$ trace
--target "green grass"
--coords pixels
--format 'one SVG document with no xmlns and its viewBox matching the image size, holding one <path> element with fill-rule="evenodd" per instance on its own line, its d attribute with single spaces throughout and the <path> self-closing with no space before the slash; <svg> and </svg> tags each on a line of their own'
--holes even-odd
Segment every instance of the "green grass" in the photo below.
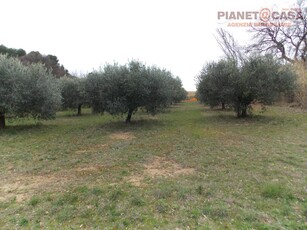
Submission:
<svg viewBox="0 0 307 230">
<path fill-rule="evenodd" d="M 184 103 L 175 106 L 168 111 L 151 118 L 139 111 L 134 117 L 131 125 L 124 124 L 124 118 L 113 118 L 108 115 L 91 115 L 88 109 L 82 117 L 74 116 L 71 111 L 58 113 L 56 120 L 38 122 L 31 120 L 11 121 L 5 130 L 0 131 L 0 154 L 1 158 L 0 171 L 0 229 L 155 229 L 307 229 L 307 114 L 294 108 L 280 107 L 271 107 L 263 114 L 256 109 L 252 118 L 237 119 L 232 111 L 211 110 L 196 103 Z"/>
<path fill-rule="evenodd" d="M 289 189 L 280 184 L 268 184 L 264 186 L 262 193 L 263 197 L 268 198 L 276 199 L 279 198 L 290 198 L 288 199 L 294 198 L 292 194 L 287 190 Z"/>
</svg>

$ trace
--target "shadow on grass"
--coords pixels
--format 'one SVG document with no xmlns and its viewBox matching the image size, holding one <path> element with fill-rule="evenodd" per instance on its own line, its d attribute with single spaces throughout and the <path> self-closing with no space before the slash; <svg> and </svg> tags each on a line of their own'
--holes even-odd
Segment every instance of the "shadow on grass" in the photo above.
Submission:
<svg viewBox="0 0 307 230">
<path fill-rule="evenodd" d="M 151 130 L 158 129 L 161 127 L 165 126 L 165 121 L 164 121 L 153 119 L 139 118 L 141 119 L 135 119 L 133 120 L 129 123 L 125 123 L 122 119 L 120 120 L 112 120 L 108 121 L 100 126 L 99 128 L 109 131 L 130 131 L 147 130 Z"/>
<path fill-rule="evenodd" d="M 0 135 L 3 134 L 9 134 L 13 135 L 18 134 L 21 132 L 28 131 L 42 130 L 42 127 L 46 126 L 39 122 L 38 122 L 34 124 L 21 124 L 7 125 L 4 129 L 0 130 Z"/>
<path fill-rule="evenodd" d="M 231 124 L 229 123 L 240 125 L 255 125 L 259 124 L 280 125 L 294 121 L 292 118 L 288 117 L 275 116 L 268 114 L 263 113 L 261 114 L 253 114 L 248 116 L 244 118 L 240 118 L 236 117 L 236 114 L 231 110 L 212 110 L 206 107 L 203 111 L 203 116 L 199 118 L 197 118 L 197 121 L 201 123 L 222 124 Z"/>
<path fill-rule="evenodd" d="M 65 111 L 61 111 L 57 112 L 57 113 L 56 117 L 59 118 L 63 117 L 64 118 L 70 117 L 73 118 L 87 117 L 92 116 L 96 116 L 101 114 L 96 114 L 89 111 L 85 111 L 80 114 L 82 115 L 78 115 L 77 112 L 78 111 L 71 110 L 67 110 Z"/>
<path fill-rule="evenodd" d="M 100 114 L 84 113 L 80 114 L 82 115 L 78 115 L 75 113 L 60 113 L 62 114 L 58 114 L 57 117 L 58 118 L 78 118 L 87 117 L 100 115 Z"/>
<path fill-rule="evenodd" d="M 0 129 L 0 135 L 5 135 L 3 134 L 10 135 L 15 135 L 26 132 L 40 132 L 49 129 L 50 127 L 54 127 L 56 125 L 44 124 L 40 123 L 42 122 L 36 122 L 38 123 L 30 124 L 16 124 L 10 125 L 8 124 L 4 129 Z"/>
</svg>

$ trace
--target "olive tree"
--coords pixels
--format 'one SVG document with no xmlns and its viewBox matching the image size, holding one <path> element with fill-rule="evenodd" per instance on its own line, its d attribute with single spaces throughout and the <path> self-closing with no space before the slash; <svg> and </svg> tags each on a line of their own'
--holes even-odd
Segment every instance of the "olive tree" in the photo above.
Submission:
<svg viewBox="0 0 307 230">
<path fill-rule="evenodd" d="M 200 101 L 207 104 L 211 107 L 213 107 L 221 105 L 224 110 L 226 106 L 232 104 L 232 97 L 234 93 L 233 83 L 234 79 L 238 76 L 238 69 L 234 61 L 229 59 L 227 60 L 221 60 L 218 62 L 213 62 L 209 63 L 202 68 L 201 72 L 197 78 L 197 96 Z"/>
<path fill-rule="evenodd" d="M 27 66 L 22 65 L 20 61 L 14 58 L 10 58 L 5 55 L 0 55 L 0 94 L 2 98 L 0 102 L 0 128 L 5 128 L 5 116 L 8 115 L 12 117 L 26 117 L 31 116 L 36 119 L 50 119 L 55 117 L 55 113 L 57 108 L 60 104 L 61 99 L 59 87 L 52 74 L 46 70 L 46 68 L 40 64 L 34 64 Z"/>
<path fill-rule="evenodd" d="M 140 108 L 144 108 L 146 112 L 153 114 L 170 105 L 173 93 L 169 84 L 168 84 L 173 77 L 171 73 L 165 70 L 160 69 L 156 67 L 148 67 L 137 61 L 132 61 L 125 65 L 120 65 L 116 64 L 110 65 L 106 65 L 102 70 L 94 72 L 88 75 L 86 82 L 86 90 L 90 103 L 92 106 L 94 111 L 101 112 L 106 111 L 113 115 L 127 114 L 126 122 L 129 123 L 133 114 Z"/>
<path fill-rule="evenodd" d="M 168 87 L 170 88 L 171 92 L 171 103 L 177 103 L 181 101 L 186 99 L 188 94 L 186 90 L 183 87 L 181 79 L 178 77 L 173 78 L 170 72 Z"/>
<path fill-rule="evenodd" d="M 106 91 L 104 81 L 104 75 L 103 70 L 99 70 L 101 71 L 95 71 L 88 74 L 85 81 L 85 91 L 89 104 L 92 108 L 92 112 L 95 113 L 103 113 L 106 109 Z"/>
<path fill-rule="evenodd" d="M 252 102 L 256 102 L 264 104 L 264 105 L 271 104 L 278 98 L 279 93 L 284 92 L 289 92 L 293 90 L 295 85 L 295 74 L 290 70 L 289 66 L 281 64 L 280 62 L 269 55 L 264 56 L 258 56 L 249 58 L 245 60 L 241 67 L 237 67 L 232 61 L 221 61 L 218 63 L 212 63 L 206 66 L 202 71 L 199 77 L 197 92 L 200 101 L 207 103 L 212 106 L 215 106 L 221 103 L 224 103 L 230 107 L 233 107 L 238 117 L 246 117 L 248 108 L 249 108 Z"/>
<path fill-rule="evenodd" d="M 146 83 L 147 91 L 144 95 L 144 100 L 145 98 L 144 104 L 145 104 L 144 108 L 145 108 L 147 112 L 153 115 L 167 107 L 168 107 L 174 102 L 174 98 L 177 92 L 175 90 L 179 91 L 176 85 L 171 83 L 178 82 L 173 76 L 171 72 L 164 69 L 161 69 L 157 67 L 146 67 L 147 76 Z M 180 84 L 181 82 L 179 78 Z"/>
<path fill-rule="evenodd" d="M 279 60 L 275 59 L 270 55 L 260 56 L 252 57 L 247 60 L 242 67 L 240 71 L 239 77 L 235 79 L 234 84 L 234 107 L 237 113 L 237 117 L 245 117 L 247 114 L 247 110 L 250 105 L 254 100 L 265 105 L 269 105 L 276 101 L 280 93 L 288 93 L 293 91 L 295 87 L 295 81 L 296 77 L 294 73 L 288 65 L 283 65 Z"/>
<path fill-rule="evenodd" d="M 60 83 L 62 100 L 62 107 L 65 109 L 72 109 L 77 110 L 77 115 L 80 116 L 81 114 L 82 105 L 86 103 L 87 101 L 86 95 L 85 92 L 85 80 L 80 78 L 72 77 L 64 77 L 59 79 Z"/>
</svg>

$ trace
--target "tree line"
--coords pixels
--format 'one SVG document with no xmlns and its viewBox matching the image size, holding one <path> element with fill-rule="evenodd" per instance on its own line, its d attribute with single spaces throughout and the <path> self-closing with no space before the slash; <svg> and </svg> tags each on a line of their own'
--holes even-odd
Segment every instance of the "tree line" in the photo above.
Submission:
<svg viewBox="0 0 307 230">
<path fill-rule="evenodd" d="M 64 66 L 60 64 L 58 59 L 57 56 L 49 54 L 47 55 L 42 55 L 40 52 L 36 51 L 32 51 L 28 53 L 23 49 L 19 49 L 9 48 L 3 45 L 0 45 L 0 54 L 4 54 L 8 56 L 9 57 L 14 57 L 19 59 L 22 63 L 26 65 L 30 65 L 36 63 L 42 63 L 52 74 L 58 78 L 65 76 L 71 76 L 69 72 Z"/>
<path fill-rule="evenodd" d="M 76 109 L 81 116 L 82 105 L 90 106 L 95 114 L 107 112 L 113 115 L 126 115 L 126 122 L 129 123 L 133 114 L 140 109 L 153 115 L 169 106 L 186 98 L 187 92 L 183 89 L 181 80 L 168 71 L 154 66 L 148 66 L 138 61 L 131 61 L 126 65 L 112 64 L 105 65 L 102 69 L 95 71 L 80 79 L 72 77 L 64 67 L 54 55 L 43 55 L 38 52 L 27 53 L 21 49 L 11 49 L 1 45 L 0 50 L 0 94 L 2 98 L 0 102 L 0 128 L 5 127 L 5 116 L 23 117 L 30 116 L 40 119 L 47 119 L 55 117 L 55 112 L 60 108 Z M 282 21 L 268 18 L 270 27 L 265 25 L 250 29 L 254 36 L 254 42 L 246 47 L 240 46 L 228 32 L 222 29 L 217 30 L 217 40 L 225 55 L 220 61 L 206 63 L 197 78 L 197 96 L 200 102 L 207 104 L 213 107 L 222 105 L 222 109 L 233 108 L 238 117 L 246 117 L 253 101 L 264 105 L 274 103 L 280 94 L 293 95 L 301 106 L 307 108 L 307 22 L 305 1 L 299 1 L 294 8 L 303 16 L 292 22 L 292 27 L 282 27 Z"/>
<path fill-rule="evenodd" d="M 185 99 L 187 94 L 183 87 L 180 79 L 176 77 L 169 71 L 153 66 L 147 66 L 139 61 L 131 61 L 127 64 L 123 65 L 115 64 L 107 64 L 101 69 L 88 74 L 85 78 L 79 78 L 67 76 L 58 78 L 42 63 L 29 63 L 25 64 L 16 56 L 0 54 L 0 94 L 2 98 L 0 102 L 0 128 L 4 128 L 6 124 L 5 119 L 7 116 L 12 117 L 32 117 L 38 119 L 50 119 L 55 118 L 56 113 L 60 108 L 69 109 L 74 109 L 78 111 L 78 115 L 81 115 L 81 109 L 83 105 L 90 106 L 94 113 L 102 113 L 107 112 L 113 115 L 120 115 L 127 114 L 126 122 L 129 123 L 133 114 L 138 110 L 141 109 L 150 114 L 155 114 L 173 104 Z"/>
</svg>

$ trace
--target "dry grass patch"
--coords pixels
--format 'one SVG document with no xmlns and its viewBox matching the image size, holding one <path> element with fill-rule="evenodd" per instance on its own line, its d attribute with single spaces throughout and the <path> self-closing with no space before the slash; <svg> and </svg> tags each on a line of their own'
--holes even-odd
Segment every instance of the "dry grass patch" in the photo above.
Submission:
<svg viewBox="0 0 307 230">
<path fill-rule="evenodd" d="M 30 198 L 34 194 L 42 190 L 45 190 L 52 187 L 53 188 L 55 184 L 59 187 L 59 185 L 64 183 L 69 179 L 65 176 L 58 174 L 60 175 L 54 174 L 56 175 L 44 175 L 28 176 L 14 175 L 12 179 L 2 182 L 0 186 L 0 201 L 6 201 L 16 198 L 16 202 L 22 202 Z"/>
<path fill-rule="evenodd" d="M 73 170 L 77 173 L 83 175 L 93 175 L 91 174 L 99 172 L 103 170 L 103 166 L 99 165 L 89 165 L 91 166 L 79 167 Z"/>
<path fill-rule="evenodd" d="M 193 168 L 185 168 L 180 165 L 177 163 L 164 157 L 155 156 L 154 159 L 147 164 L 144 164 L 144 170 L 138 175 L 134 175 L 127 177 L 127 181 L 136 186 L 140 186 L 145 185 L 143 181 L 146 177 L 153 178 L 161 177 L 165 178 L 172 177 L 176 177 L 182 175 L 189 175 L 195 173 L 195 169 Z"/>
<path fill-rule="evenodd" d="M 16 198 L 16 202 L 22 202 L 29 199 L 34 195 L 40 192 L 51 190 L 61 190 L 62 186 L 70 182 L 78 181 L 78 178 L 92 175 L 93 174 L 101 172 L 103 169 L 103 165 L 87 165 L 75 168 L 68 170 L 62 170 L 56 173 L 49 174 L 43 175 L 21 175 L 14 173 L 10 175 L 7 179 L 0 184 L 0 201 L 4 202 Z"/>
<path fill-rule="evenodd" d="M 129 140 L 134 139 L 137 137 L 131 132 L 116 132 L 118 133 L 114 133 L 110 135 L 110 138 L 114 140 Z"/>
<path fill-rule="evenodd" d="M 187 175 L 191 174 L 195 172 L 195 168 L 183 168 L 182 166 L 175 162 L 167 159 L 163 157 L 155 157 L 151 163 L 144 165 L 145 167 L 145 171 L 144 169 L 145 174 L 146 174 L 152 177 L 174 177 L 180 175 Z"/>
</svg>

